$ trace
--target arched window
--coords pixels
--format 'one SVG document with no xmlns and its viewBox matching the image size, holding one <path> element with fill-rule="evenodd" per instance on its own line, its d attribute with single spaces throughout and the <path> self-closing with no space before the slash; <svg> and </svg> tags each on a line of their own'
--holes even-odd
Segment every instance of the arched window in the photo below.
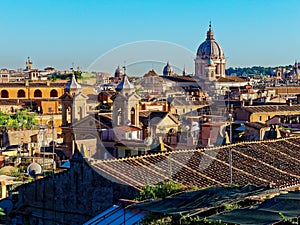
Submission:
<svg viewBox="0 0 300 225">
<path fill-rule="evenodd" d="M 48 128 L 52 128 L 54 125 L 54 121 L 53 120 L 49 120 L 48 122 L 47 120 L 47 126 Z"/>
<path fill-rule="evenodd" d="M 131 117 L 130 121 L 132 125 L 137 125 L 135 123 L 135 119 L 136 113 L 135 115 L 135 110 L 132 106 L 131 113 Z"/>
<path fill-rule="evenodd" d="M 214 77 L 214 73 L 215 72 L 211 71 L 211 77 Z"/>
<path fill-rule="evenodd" d="M 121 125 L 122 119 L 122 112 L 120 107 L 117 111 L 117 124 L 118 126 Z"/>
<path fill-rule="evenodd" d="M 67 107 L 66 112 L 66 120 L 67 124 L 71 124 L 72 122 L 72 108 L 71 107 Z"/>
<path fill-rule="evenodd" d="M 57 90 L 53 89 L 52 91 L 51 89 L 50 96 L 51 97 L 58 97 L 58 93 Z"/>
<path fill-rule="evenodd" d="M 82 107 L 79 107 L 78 113 L 79 115 L 79 120 L 81 120 L 83 116 L 83 112 Z"/>
<path fill-rule="evenodd" d="M 25 91 L 23 90 L 18 90 L 17 95 L 18 98 L 25 98 Z"/>
<path fill-rule="evenodd" d="M 42 92 L 39 90 L 35 90 L 34 93 L 34 97 L 42 97 Z"/>
<path fill-rule="evenodd" d="M 2 90 L 1 93 L 1 98 L 9 98 L 9 94 L 7 90 Z"/>
</svg>

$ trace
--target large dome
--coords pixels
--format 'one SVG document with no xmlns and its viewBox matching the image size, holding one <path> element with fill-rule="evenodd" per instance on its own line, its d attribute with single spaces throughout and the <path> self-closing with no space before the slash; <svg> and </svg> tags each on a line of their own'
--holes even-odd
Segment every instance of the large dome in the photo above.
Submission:
<svg viewBox="0 0 300 225">
<path fill-rule="evenodd" d="M 211 28 L 211 24 L 209 27 L 209 31 L 207 33 L 207 37 L 205 41 L 200 45 L 197 51 L 197 56 L 198 56 L 202 58 L 209 58 L 213 59 L 220 58 L 224 58 L 224 54 L 222 49 L 220 45 L 214 40 L 214 34 Z"/>
</svg>

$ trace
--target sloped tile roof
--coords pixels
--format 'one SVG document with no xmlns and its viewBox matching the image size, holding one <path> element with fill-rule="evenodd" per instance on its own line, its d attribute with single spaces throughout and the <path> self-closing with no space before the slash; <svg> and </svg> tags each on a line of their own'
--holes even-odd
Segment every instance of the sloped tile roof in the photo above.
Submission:
<svg viewBox="0 0 300 225">
<path fill-rule="evenodd" d="M 113 129 L 117 129 L 127 132 L 138 131 L 142 129 L 134 126 L 118 126 Z"/>
<path fill-rule="evenodd" d="M 235 76 L 228 76 L 224 77 L 220 77 L 217 81 L 218 82 L 246 82 L 246 80 L 242 78 Z"/>
<path fill-rule="evenodd" d="M 94 161 L 91 165 L 97 172 L 125 184 L 130 185 L 136 188 L 147 185 L 171 179 L 188 186 L 193 185 L 200 187 L 228 185 L 230 181 L 229 170 L 229 146 L 224 146 L 215 148 L 184 150 L 179 150 L 135 157 L 116 159 Z M 270 186 L 281 188 L 296 185 L 300 185 L 300 157 L 299 153 L 300 147 L 300 139 L 296 137 L 292 138 L 280 139 L 269 141 L 264 141 L 241 143 L 231 145 L 233 160 L 233 183 L 241 185 L 250 184 L 258 186 Z"/>
<path fill-rule="evenodd" d="M 196 83 L 200 80 L 197 77 L 187 76 L 171 75 L 173 76 L 159 76 L 166 80 L 168 80 L 176 82 L 189 82 Z"/>
<path fill-rule="evenodd" d="M 282 112 L 295 112 L 299 111 L 300 113 L 300 105 L 291 105 L 293 106 L 285 105 L 263 105 L 261 106 L 248 106 L 244 107 L 245 110 L 249 112 L 255 113 L 268 112 Z"/>
</svg>

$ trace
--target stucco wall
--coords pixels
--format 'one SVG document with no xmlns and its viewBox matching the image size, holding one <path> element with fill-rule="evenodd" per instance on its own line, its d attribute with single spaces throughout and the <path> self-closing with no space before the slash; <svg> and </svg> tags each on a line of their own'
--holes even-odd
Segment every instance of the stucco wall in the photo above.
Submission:
<svg viewBox="0 0 300 225">
<path fill-rule="evenodd" d="M 81 224 L 108 208 L 117 203 L 119 198 L 130 198 L 137 194 L 137 191 L 131 187 L 110 181 L 94 171 L 83 159 L 78 159 L 73 156 L 71 167 L 68 171 L 62 172 L 36 181 L 22 186 L 19 189 L 18 201 L 17 206 L 20 212 L 25 210 L 32 224 Z"/>
</svg>

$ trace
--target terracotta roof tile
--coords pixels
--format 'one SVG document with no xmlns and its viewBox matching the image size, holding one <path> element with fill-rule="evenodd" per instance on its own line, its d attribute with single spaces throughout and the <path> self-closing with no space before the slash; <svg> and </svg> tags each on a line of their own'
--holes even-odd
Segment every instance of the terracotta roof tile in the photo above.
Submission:
<svg viewBox="0 0 300 225">
<path fill-rule="evenodd" d="M 267 113 L 274 112 L 282 112 L 280 113 L 287 112 L 300 112 L 300 105 L 291 105 L 293 106 L 285 105 L 264 105 L 262 106 L 248 106 L 244 107 L 245 110 L 249 112 L 256 113 L 269 112 Z"/>
<path fill-rule="evenodd" d="M 171 179 L 176 182 L 189 186 L 194 185 L 199 187 L 203 187 L 229 184 L 229 165 L 228 161 L 229 157 L 229 146 L 212 148 L 184 150 L 177 150 L 135 157 L 94 161 L 92 167 L 101 174 L 123 183 L 137 188 L 147 185 Z M 233 182 L 240 185 L 251 184 L 258 186 L 262 185 L 266 186 L 270 185 L 281 188 L 294 185 L 300 185 L 300 158 L 299 153 L 300 147 L 300 139 L 296 137 L 292 138 L 234 144 L 231 147 L 233 155 Z"/>
<path fill-rule="evenodd" d="M 138 131 L 142 129 L 134 126 L 116 126 L 118 127 L 114 127 L 114 129 L 118 129 L 126 132 Z"/>
<path fill-rule="evenodd" d="M 218 82 L 246 82 L 246 80 L 242 78 L 235 76 L 228 76 L 224 77 L 220 77 L 217 81 Z"/>
</svg>

